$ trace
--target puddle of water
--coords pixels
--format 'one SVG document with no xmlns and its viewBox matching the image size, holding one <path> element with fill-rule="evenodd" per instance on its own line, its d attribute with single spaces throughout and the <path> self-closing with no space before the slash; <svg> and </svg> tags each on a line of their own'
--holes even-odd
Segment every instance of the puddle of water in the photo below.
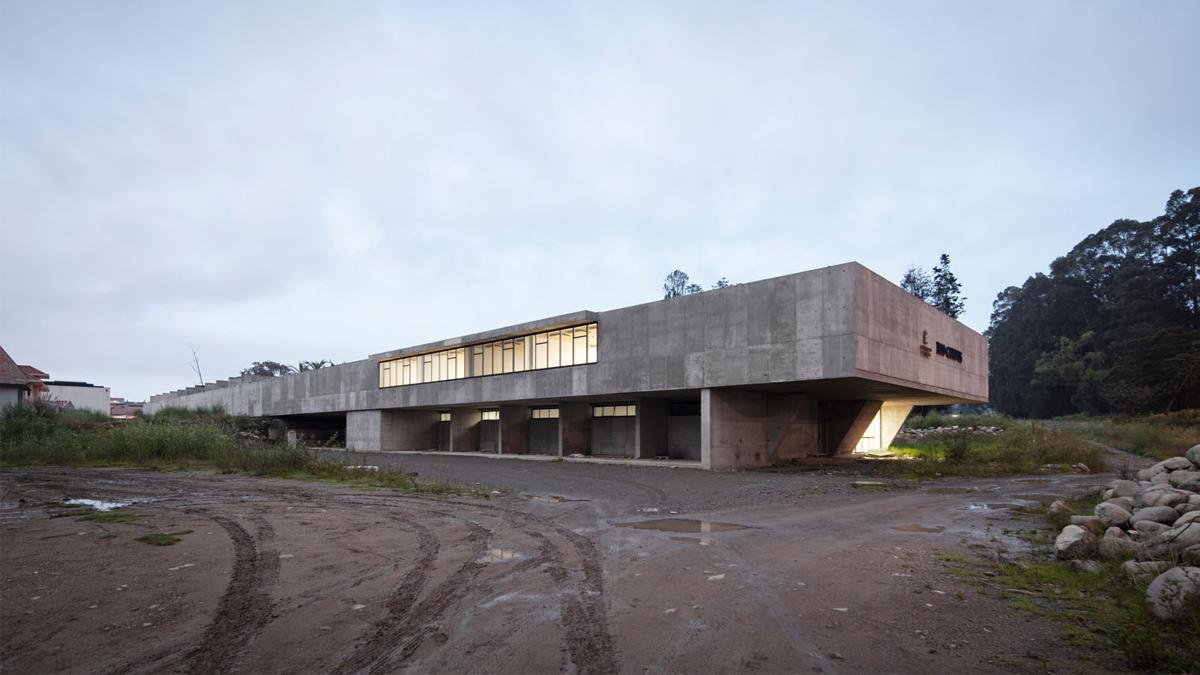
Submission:
<svg viewBox="0 0 1200 675">
<path fill-rule="evenodd" d="M 509 549 L 497 548 L 493 548 L 486 553 L 479 562 L 488 563 L 508 562 L 523 559 L 524 555 Z"/>
<path fill-rule="evenodd" d="M 711 538 L 703 537 L 699 538 L 689 537 L 675 536 L 669 538 L 672 540 L 687 543 L 694 543 L 703 546 L 708 546 L 712 544 L 713 540 Z"/>
<path fill-rule="evenodd" d="M 909 532 L 938 533 L 943 532 L 945 528 L 942 526 L 927 526 L 916 524 L 896 526 L 893 529 L 898 531 Z"/>
<path fill-rule="evenodd" d="M 67 499 L 63 502 L 69 505 L 88 506 L 98 511 L 108 511 L 128 506 L 133 502 L 113 502 L 91 499 Z"/>
<path fill-rule="evenodd" d="M 925 490 L 926 493 L 933 494 L 967 494 L 977 492 L 977 488 L 963 487 L 935 487 Z"/>
<path fill-rule="evenodd" d="M 1007 509 L 1015 507 L 1019 505 L 1008 503 L 972 503 L 964 507 L 960 507 L 964 510 L 971 512 L 987 512 Z"/>
<path fill-rule="evenodd" d="M 673 532 L 703 533 L 745 529 L 749 526 L 743 525 L 694 519 L 672 518 L 665 518 L 642 521 L 621 523 L 615 523 L 617 527 L 654 530 Z"/>
</svg>

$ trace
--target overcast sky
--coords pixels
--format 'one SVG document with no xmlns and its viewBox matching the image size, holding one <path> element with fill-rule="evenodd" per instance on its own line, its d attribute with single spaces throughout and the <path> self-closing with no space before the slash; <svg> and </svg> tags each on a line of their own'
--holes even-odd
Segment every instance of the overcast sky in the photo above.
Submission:
<svg viewBox="0 0 1200 675">
<path fill-rule="evenodd" d="M 744 282 L 856 259 L 894 281 L 909 264 L 929 267 L 946 251 L 968 297 L 965 323 L 983 331 L 996 293 L 1045 267 L 1084 236 L 1121 217 L 1152 219 L 1173 189 L 1200 185 L 1200 2 L 571 3 L 95 2 L 0 0 L 0 342 L 18 362 L 36 365 L 57 379 L 89 380 L 133 400 L 195 383 L 188 345 L 196 345 L 206 379 L 226 378 L 255 360 L 360 359 L 372 353 L 581 309 L 603 310 L 658 299 L 664 274 L 678 267 L 706 286 L 722 276 Z"/>
</svg>

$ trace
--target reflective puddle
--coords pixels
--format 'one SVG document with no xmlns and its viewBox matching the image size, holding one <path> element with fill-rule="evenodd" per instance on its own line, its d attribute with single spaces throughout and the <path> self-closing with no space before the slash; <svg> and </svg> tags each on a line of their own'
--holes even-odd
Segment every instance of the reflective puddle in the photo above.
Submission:
<svg viewBox="0 0 1200 675">
<path fill-rule="evenodd" d="M 67 499 L 63 502 L 68 505 L 87 506 L 99 511 L 108 511 L 128 506 L 133 502 L 113 502 L 91 499 Z"/>
<path fill-rule="evenodd" d="M 669 518 L 664 518 L 634 522 L 616 523 L 615 526 L 637 529 L 665 531 L 670 532 L 699 533 L 717 532 L 733 530 L 747 529 L 748 526 L 730 523 L 718 522 L 695 519 Z"/>
<path fill-rule="evenodd" d="M 927 526 L 916 524 L 905 525 L 896 526 L 892 529 L 899 531 L 908 532 L 937 533 L 943 532 L 945 528 L 942 526 Z"/>
<path fill-rule="evenodd" d="M 523 559 L 525 556 L 513 550 L 501 548 L 493 548 L 486 553 L 479 561 L 483 563 L 494 563 L 509 562 Z"/>
<path fill-rule="evenodd" d="M 972 503 L 964 507 L 960 507 L 964 510 L 971 512 L 989 512 L 1017 507 L 1019 505 L 1008 503 Z"/>
</svg>

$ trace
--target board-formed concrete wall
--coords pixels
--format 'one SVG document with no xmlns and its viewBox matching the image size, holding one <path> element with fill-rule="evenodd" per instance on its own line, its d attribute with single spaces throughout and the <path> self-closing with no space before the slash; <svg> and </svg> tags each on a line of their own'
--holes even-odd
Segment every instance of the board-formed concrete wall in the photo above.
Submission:
<svg viewBox="0 0 1200 675">
<path fill-rule="evenodd" d="M 145 410 L 149 415 L 166 406 L 199 407 L 218 405 L 234 415 L 277 416 L 404 408 L 453 408 L 485 403 L 495 404 L 735 387 L 766 387 L 808 382 L 872 383 L 881 390 L 863 393 L 861 398 L 892 399 L 902 395 L 916 402 L 986 401 L 987 394 L 986 343 L 983 337 L 921 302 L 855 262 L 599 313 L 583 312 L 447 340 L 322 369 L 275 378 L 244 378 L 152 397 Z M 599 322 L 598 363 L 379 389 L 378 359 L 529 332 L 567 322 L 592 320 Z M 923 334 L 930 346 L 939 340 L 963 352 L 963 363 L 920 354 Z M 855 391 L 845 390 L 838 396 L 856 396 Z"/>
</svg>

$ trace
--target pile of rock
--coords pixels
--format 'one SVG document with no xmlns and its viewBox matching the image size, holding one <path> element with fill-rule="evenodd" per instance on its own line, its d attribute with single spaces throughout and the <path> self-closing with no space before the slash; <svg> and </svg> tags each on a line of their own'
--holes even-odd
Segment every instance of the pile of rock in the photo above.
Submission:
<svg viewBox="0 0 1200 675">
<path fill-rule="evenodd" d="M 916 428 L 906 427 L 901 429 L 899 435 L 917 440 L 962 432 L 967 433 L 986 435 L 997 435 L 1003 433 L 1004 429 L 998 426 L 963 426 L 954 425 L 950 426 L 943 426 L 923 428 Z"/>
<path fill-rule="evenodd" d="M 1158 574 L 1146 592 L 1154 613 L 1162 618 L 1174 618 L 1191 607 L 1200 606 L 1200 444 L 1188 450 L 1184 456 L 1167 459 L 1137 473 L 1137 480 L 1115 480 L 1103 491 L 1104 501 L 1095 507 L 1093 515 L 1074 515 L 1055 541 L 1055 554 L 1062 559 L 1080 559 L 1098 556 L 1109 560 L 1128 560 L 1123 569 L 1132 576 L 1139 577 Z M 1061 510 L 1066 505 L 1056 501 L 1051 510 Z"/>
</svg>

